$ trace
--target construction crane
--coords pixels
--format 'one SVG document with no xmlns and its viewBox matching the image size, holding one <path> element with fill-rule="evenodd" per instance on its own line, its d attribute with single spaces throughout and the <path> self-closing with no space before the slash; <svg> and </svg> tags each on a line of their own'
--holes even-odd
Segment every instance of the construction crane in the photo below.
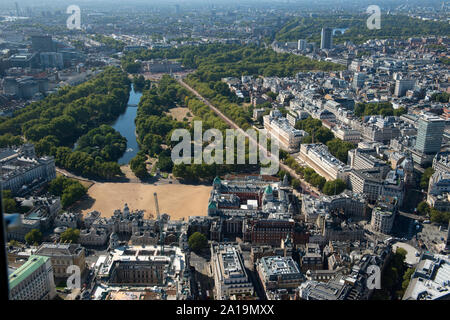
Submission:
<svg viewBox="0 0 450 320">
<path fill-rule="evenodd" d="M 157 219 L 159 227 L 160 236 L 159 243 L 160 241 L 161 251 L 162 256 L 164 253 L 164 240 L 163 223 L 160 214 L 157 196 L 157 194 L 158 193 L 154 192 L 155 205 L 156 209 Z"/>
</svg>

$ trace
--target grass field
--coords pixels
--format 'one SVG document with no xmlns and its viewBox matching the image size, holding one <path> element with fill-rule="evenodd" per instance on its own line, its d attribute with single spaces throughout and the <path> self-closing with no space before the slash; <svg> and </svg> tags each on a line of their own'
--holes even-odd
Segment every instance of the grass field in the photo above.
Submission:
<svg viewBox="0 0 450 320">
<path fill-rule="evenodd" d="M 184 118 L 187 118 L 189 122 L 193 119 L 192 112 L 191 114 L 190 112 L 191 116 L 186 115 L 191 111 L 187 108 L 183 107 L 178 107 L 174 108 L 171 108 L 169 112 L 166 113 L 172 115 L 172 117 L 179 121 L 183 121 Z"/>
</svg>

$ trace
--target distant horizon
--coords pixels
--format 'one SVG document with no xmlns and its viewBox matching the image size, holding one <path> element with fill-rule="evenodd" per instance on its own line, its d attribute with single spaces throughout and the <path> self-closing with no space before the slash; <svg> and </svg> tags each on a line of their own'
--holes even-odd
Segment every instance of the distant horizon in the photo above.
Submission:
<svg viewBox="0 0 450 320">
<path fill-rule="evenodd" d="M 317 0 L 313 3 L 306 0 L 131 0 L 125 2 L 121 0 L 45 0 L 37 2 L 34 0 L 7 0 L 0 3 L 0 8 L 14 10 L 16 2 L 21 7 L 26 7 L 41 8 L 51 4 L 51 9 L 55 9 L 72 4 L 77 5 L 93 6 L 105 4 L 119 4 L 123 6 L 136 5 L 145 5 L 150 6 L 155 5 L 159 7 L 169 7 L 177 4 L 190 6 L 201 5 L 243 5 L 254 4 L 265 6 L 272 4 L 277 6 L 282 5 L 306 5 L 313 8 L 315 5 L 332 4 L 347 7 L 358 5 L 368 5 L 373 4 L 374 0 Z M 420 6 L 433 5 L 442 5 L 442 0 L 415 0 L 411 1 L 399 0 L 378 0 L 376 4 L 380 6 L 388 5 L 409 5 L 420 4 Z"/>
</svg>

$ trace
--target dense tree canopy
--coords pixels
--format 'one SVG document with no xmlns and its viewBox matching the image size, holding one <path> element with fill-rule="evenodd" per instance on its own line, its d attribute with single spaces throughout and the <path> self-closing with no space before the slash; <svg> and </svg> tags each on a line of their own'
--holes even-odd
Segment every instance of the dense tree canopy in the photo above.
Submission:
<svg viewBox="0 0 450 320">
<path fill-rule="evenodd" d="M 429 180 L 433 174 L 434 173 L 434 169 L 431 167 L 428 168 L 427 167 L 421 177 L 420 182 L 420 187 L 425 190 L 429 189 L 428 188 Z"/>
<path fill-rule="evenodd" d="M 444 103 L 449 102 L 450 96 L 450 94 L 446 92 L 441 92 L 439 93 L 435 93 L 431 96 L 431 100 L 433 101 L 440 102 Z"/>
<path fill-rule="evenodd" d="M 25 240 L 27 244 L 33 245 L 37 245 L 41 243 L 43 238 L 42 232 L 37 229 L 33 229 L 25 235 Z"/>
<path fill-rule="evenodd" d="M 354 110 L 354 114 L 359 117 L 364 116 L 380 115 L 385 116 L 400 116 L 408 112 L 403 106 L 395 110 L 390 102 L 380 102 L 378 103 L 357 103 Z"/>
<path fill-rule="evenodd" d="M 188 240 L 188 244 L 191 250 L 195 252 L 197 252 L 206 247 L 208 243 L 207 239 L 205 235 L 199 232 L 195 232 L 190 236 Z"/>
<path fill-rule="evenodd" d="M 450 221 L 450 212 L 440 211 L 433 208 L 430 211 L 430 220 L 433 222 L 444 225 L 445 227 Z"/>
<path fill-rule="evenodd" d="M 2 192 L 2 196 L 3 204 L 0 204 L 1 205 L 5 206 L 3 207 L 6 213 L 17 213 L 17 205 L 15 200 L 13 199 L 12 194 L 10 190 L 3 190 Z"/>
<path fill-rule="evenodd" d="M 343 14 L 339 13 L 339 15 L 331 15 L 311 17 L 304 17 L 294 18 L 287 22 L 277 33 L 275 37 L 280 41 L 296 41 L 299 39 L 304 39 L 318 43 L 320 42 L 320 34 L 322 26 L 332 26 L 335 28 L 349 28 L 342 34 L 334 36 L 333 42 L 337 43 L 341 43 L 345 41 L 351 41 L 355 43 L 361 43 L 371 39 L 406 39 L 410 37 L 414 37 L 428 35 L 435 35 L 450 34 L 450 28 L 447 22 L 441 21 L 423 20 L 406 16 L 398 15 L 381 15 L 381 29 L 375 29 L 371 30 L 366 27 L 367 15 L 363 14 Z"/>
<path fill-rule="evenodd" d="M 86 194 L 87 190 L 81 183 L 76 180 L 70 179 L 64 176 L 60 176 L 53 180 L 49 184 L 49 192 L 54 195 L 61 197 L 61 203 L 64 208 L 66 208 L 71 205 L 77 201 Z"/>
<path fill-rule="evenodd" d="M 40 101 L 31 104 L 25 108 L 16 112 L 12 117 L 0 123 L 0 136 L 9 141 L 18 142 L 17 136 L 24 135 L 27 141 L 35 144 L 37 153 L 41 155 L 53 155 L 57 165 L 84 176 L 107 178 L 121 173 L 120 168 L 117 164 L 105 161 L 102 157 L 93 157 L 87 152 L 77 150 L 73 152 L 71 148 L 80 136 L 101 125 L 113 121 L 126 109 L 130 88 L 130 83 L 126 75 L 120 69 L 113 67 L 108 67 L 101 73 L 89 81 L 74 87 L 66 87 Z M 8 132 L 11 136 L 7 136 Z"/>
<path fill-rule="evenodd" d="M 60 241 L 64 243 L 64 242 L 71 243 L 77 243 L 80 235 L 80 230 L 71 228 L 69 228 L 62 232 L 60 236 Z"/>
<path fill-rule="evenodd" d="M 157 167 L 163 171 L 172 172 L 175 176 L 186 182 L 197 182 L 203 180 L 212 180 L 215 176 L 230 172 L 246 172 L 259 169 L 258 165 L 229 165 L 203 164 L 174 165 L 171 158 L 171 148 L 179 142 L 171 142 L 171 137 L 173 130 L 180 128 L 188 129 L 192 135 L 193 127 L 187 120 L 177 121 L 167 114 L 171 108 L 179 106 L 187 107 L 194 115 L 194 121 L 201 120 L 203 132 L 208 129 L 215 128 L 224 133 L 229 126 L 221 119 L 207 106 L 169 76 L 165 74 L 157 85 L 144 92 L 138 107 L 138 114 L 136 120 L 138 140 L 141 150 L 138 154 L 130 163 L 131 169 L 141 179 L 149 177 L 145 163 L 147 156 L 158 158 Z M 166 145 L 170 149 L 164 149 L 162 145 Z M 246 149 L 248 151 L 248 140 Z"/>
<path fill-rule="evenodd" d="M 353 149 L 357 146 L 349 142 L 345 142 L 337 138 L 333 138 L 333 139 L 327 142 L 326 144 L 331 154 L 344 163 L 347 163 L 348 153 L 348 151 Z"/>
<path fill-rule="evenodd" d="M 140 150 L 136 156 L 132 159 L 130 161 L 130 167 L 133 172 L 138 178 L 143 180 L 149 178 L 150 176 L 148 171 L 146 167 L 146 162 L 147 158 L 144 151 Z"/>
<path fill-rule="evenodd" d="M 7 133 L 5 134 L 0 136 L 0 148 L 10 147 L 13 146 L 17 146 L 23 144 L 23 138 L 20 136 L 15 136 L 9 133 Z"/>
<path fill-rule="evenodd" d="M 138 59 L 147 60 L 157 58 L 180 59 L 185 67 L 197 69 L 195 73 L 189 75 L 185 80 L 199 92 L 208 99 L 242 128 L 247 130 L 252 115 L 250 109 L 245 110 L 238 104 L 239 100 L 235 94 L 231 93 L 226 84 L 220 81 L 225 77 L 238 77 L 242 75 L 287 76 L 294 76 L 298 71 L 317 70 L 342 70 L 346 67 L 334 63 L 312 60 L 306 57 L 289 54 L 279 54 L 270 49 L 266 49 L 251 45 L 246 46 L 230 44 L 219 44 L 215 43 L 197 46 L 188 46 L 177 48 L 145 50 L 129 53 L 122 61 L 122 65 L 125 70 L 129 69 L 131 64 Z"/>
<path fill-rule="evenodd" d="M 107 47 L 116 51 L 121 51 L 124 49 L 125 45 L 125 43 L 121 41 L 115 39 L 111 37 L 106 36 L 101 34 L 95 34 L 97 35 L 93 36 L 93 40 L 97 41 L 101 43 Z"/>
<path fill-rule="evenodd" d="M 339 179 L 338 179 L 331 181 L 327 181 L 324 185 L 323 189 L 323 193 L 327 195 L 335 195 L 339 194 L 345 190 L 346 188 L 346 184 L 343 180 Z"/>
<path fill-rule="evenodd" d="M 114 162 L 118 160 L 122 156 L 126 149 L 127 141 L 121 134 L 108 125 L 102 125 L 99 127 L 91 130 L 86 134 L 80 137 L 77 143 L 76 151 L 84 152 L 101 162 L 113 161 Z"/>
<path fill-rule="evenodd" d="M 315 119 L 309 116 L 308 118 L 297 122 L 295 126 L 296 129 L 300 129 L 306 131 L 309 135 L 302 140 L 302 143 L 312 143 L 314 138 L 315 143 L 319 142 L 327 145 L 328 148 L 331 154 L 341 161 L 347 164 L 348 151 L 355 148 L 354 144 L 346 142 L 334 137 L 334 135 L 332 131 L 322 126 L 322 122 L 318 119 Z"/>
</svg>

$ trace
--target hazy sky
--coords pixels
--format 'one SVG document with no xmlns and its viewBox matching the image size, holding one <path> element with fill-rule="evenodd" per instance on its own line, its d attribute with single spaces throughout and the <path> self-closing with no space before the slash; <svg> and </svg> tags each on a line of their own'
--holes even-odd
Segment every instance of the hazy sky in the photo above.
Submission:
<svg viewBox="0 0 450 320">
<path fill-rule="evenodd" d="M 324 5 L 325 4 L 335 5 L 337 7 L 348 7 L 358 5 L 366 5 L 375 4 L 381 7 L 386 6 L 397 6 L 403 4 L 426 6 L 439 6 L 443 0 L 313 0 L 315 1 L 307 0 L 0 0 L 0 8 L 4 10 L 15 10 L 16 1 L 21 9 L 28 7 L 53 10 L 58 9 L 65 8 L 69 5 L 73 4 L 86 7 L 95 8 L 119 8 L 122 6 L 139 5 L 165 7 L 172 6 L 179 3 L 181 10 L 183 5 L 190 6 L 202 6 L 215 4 L 221 7 L 228 5 L 235 5 L 240 4 L 245 5 L 262 6 L 267 7 L 271 5 L 276 6 L 284 5 L 301 4 L 312 6 L 316 4 Z"/>
</svg>

